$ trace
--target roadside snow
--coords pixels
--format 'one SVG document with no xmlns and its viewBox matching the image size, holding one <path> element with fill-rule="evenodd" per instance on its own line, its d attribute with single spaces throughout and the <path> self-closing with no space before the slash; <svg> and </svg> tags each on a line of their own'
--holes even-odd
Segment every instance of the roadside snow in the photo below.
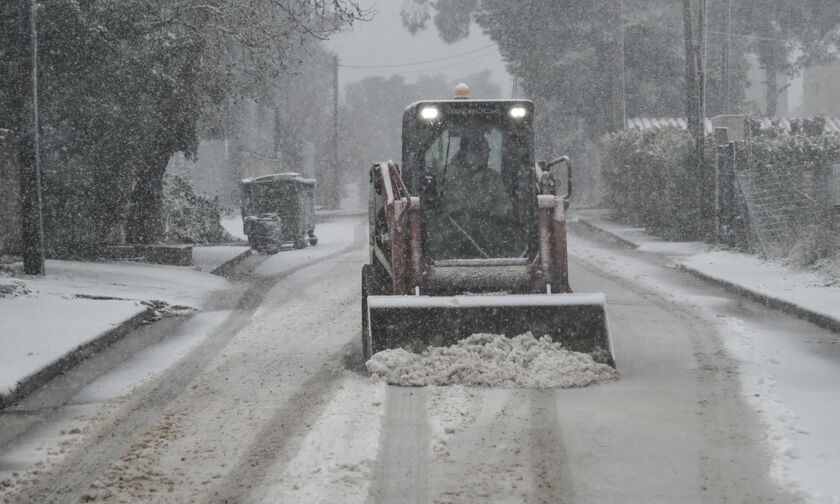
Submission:
<svg viewBox="0 0 840 504">
<path fill-rule="evenodd" d="M 46 277 L 33 277 L 29 276 L 21 278 L 32 293 L 30 297 L 45 297 L 58 296 L 68 298 L 80 296 L 90 296 L 98 299 L 107 298 L 138 301 L 158 300 L 174 305 L 185 305 L 198 308 L 209 292 L 229 286 L 225 279 L 204 273 L 191 268 L 130 262 L 96 262 L 90 263 L 71 261 L 47 260 L 46 265 Z"/>
<path fill-rule="evenodd" d="M 683 266 L 726 281 L 763 295 L 789 302 L 829 317 L 837 317 L 840 306 L 840 287 L 831 286 L 831 280 L 822 275 L 801 271 L 794 271 L 778 263 L 766 262 L 755 256 L 725 251 L 713 251 L 694 255 L 679 260 Z"/>
<path fill-rule="evenodd" d="M 98 337 L 128 319 L 145 311 L 147 307 L 136 301 L 76 299 L 59 297 L 42 298 L 18 297 L 0 302 L 0 318 L 3 322 L 0 332 L 3 349 L 0 356 L 0 395 L 5 395 L 13 391 L 21 378 L 31 376 L 62 358 L 66 354 Z"/>
<path fill-rule="evenodd" d="M 346 248 L 353 242 L 357 232 L 361 232 L 362 229 L 360 219 L 340 219 L 335 221 L 327 222 L 316 225 L 315 233 L 319 240 L 316 246 L 308 246 L 302 249 L 285 249 L 273 255 L 255 269 L 254 274 L 261 276 L 271 276 L 281 274 L 308 261 L 315 260 L 340 251 Z"/>
<path fill-rule="evenodd" d="M 0 395 L 8 394 L 16 388 L 17 383 L 61 359 L 69 352 L 93 340 L 153 306 L 166 311 L 167 306 L 201 308 L 209 293 L 230 286 L 227 280 L 189 268 L 125 262 L 99 263 L 47 260 L 46 265 L 47 275 L 43 277 L 22 276 L 13 280 L 17 287 L 13 297 L 0 298 L 0 339 L 3 343 L 3 350 L 0 354 Z"/>
<path fill-rule="evenodd" d="M 231 235 L 236 238 L 247 241 L 247 235 L 245 235 L 243 227 L 243 220 L 241 214 L 238 212 L 221 217 L 220 223 L 225 230 Z"/>
<path fill-rule="evenodd" d="M 419 356 L 401 349 L 388 350 L 375 354 L 365 365 L 375 379 L 383 380 L 390 384 L 405 386 L 448 385 L 460 385 L 481 387 L 528 388 L 573 388 L 613 381 L 618 378 L 617 372 L 610 366 L 594 362 L 590 355 L 566 350 L 548 337 L 536 338 L 529 332 L 512 338 L 491 334 L 475 334 L 449 347 L 431 347 Z"/>
<path fill-rule="evenodd" d="M 569 250 L 570 256 L 608 272 L 664 294 L 675 301 L 695 306 L 720 325 L 726 350 L 741 363 L 738 376 L 744 399 L 758 415 L 766 430 L 767 442 L 774 455 L 770 475 L 781 486 L 804 498 L 806 502 L 840 504 L 840 481 L 836 476 L 840 467 L 840 437 L 836 436 L 838 391 L 830 385 L 840 382 L 840 370 L 821 347 L 830 345 L 791 340 L 789 332 L 777 331 L 765 324 L 760 327 L 719 312 L 721 299 L 688 294 L 683 283 L 676 283 L 643 260 L 617 254 L 589 240 L 576 237 Z M 790 270 L 777 263 L 770 263 L 748 255 L 724 251 L 709 251 L 707 244 L 667 243 L 636 232 L 633 241 L 648 252 L 656 251 L 670 257 L 677 266 L 751 290 L 762 295 L 788 302 L 837 318 L 840 304 L 840 290 L 818 275 Z"/>
</svg>

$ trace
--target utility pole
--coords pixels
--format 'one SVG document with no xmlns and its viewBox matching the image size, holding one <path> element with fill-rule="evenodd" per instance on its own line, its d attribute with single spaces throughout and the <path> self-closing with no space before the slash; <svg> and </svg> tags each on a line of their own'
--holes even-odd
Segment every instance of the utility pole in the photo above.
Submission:
<svg viewBox="0 0 840 504">
<path fill-rule="evenodd" d="M 334 209 L 338 207 L 339 201 L 341 194 L 340 182 L 338 146 L 339 128 L 339 120 L 338 116 L 339 106 L 339 87 L 338 74 L 339 64 L 337 55 L 333 55 L 333 130 L 331 146 L 331 162 L 332 166 L 329 171 L 331 174 L 330 199 L 330 207 Z"/>
<path fill-rule="evenodd" d="M 703 58 L 705 39 L 705 0 L 699 0 L 698 26 L 697 41 L 693 37 L 693 19 L 691 7 L 691 0 L 682 0 L 684 27 L 686 66 L 686 102 L 687 124 L 695 145 L 693 160 L 694 161 L 695 213 L 694 223 L 695 229 L 693 233 L 696 238 L 700 238 L 703 230 L 704 209 L 703 181 L 705 176 L 704 147 L 705 122 L 703 96 L 703 77 L 704 69 Z"/>
<path fill-rule="evenodd" d="M 691 4 L 690 0 L 682 0 L 683 10 L 685 51 L 686 79 L 686 102 L 687 126 L 693 137 L 696 137 L 696 133 L 699 123 L 698 105 L 699 101 L 697 95 L 698 90 L 697 79 L 697 53 L 694 42 L 693 35 L 693 17 L 691 11 Z"/>
<path fill-rule="evenodd" d="M 624 41 L 623 12 L 623 0 L 615 0 L 613 7 L 613 16 L 615 43 L 614 52 L 613 84 L 612 95 L 612 120 L 613 118 L 612 131 L 618 131 L 624 129 L 626 122 L 625 88 Z"/>
<path fill-rule="evenodd" d="M 23 253 L 24 272 L 33 275 L 45 275 L 44 263 L 40 179 L 40 173 L 37 76 L 37 36 L 35 28 L 36 5 L 34 0 L 19 0 L 18 49 L 19 76 L 17 93 L 18 99 L 18 131 L 20 168 Z"/>
<path fill-rule="evenodd" d="M 714 208 L 709 206 L 706 194 L 700 188 L 709 187 L 711 181 L 713 187 L 713 180 L 709 180 L 710 172 L 707 172 L 705 161 L 705 131 L 706 109 L 705 92 L 706 88 L 705 77 L 707 28 L 706 13 L 707 0 L 699 0 L 698 11 L 697 74 L 697 106 L 699 118 L 699 127 L 695 138 L 696 150 L 695 160 L 696 164 L 697 188 L 697 230 L 699 239 L 708 231 L 708 226 L 714 217 L 713 212 Z"/>
<path fill-rule="evenodd" d="M 705 71 L 706 49 L 706 0 L 699 0 L 698 13 L 698 25 L 697 64 L 699 112 L 701 124 L 701 130 L 705 132 L 705 120 L 706 116 L 705 105 Z"/>
<path fill-rule="evenodd" d="M 731 0 L 724 0 L 725 16 L 725 26 L 724 31 L 726 39 L 723 45 L 723 64 L 724 95 L 723 112 L 726 114 L 730 113 L 730 68 L 731 48 L 730 44 L 731 38 Z"/>
</svg>

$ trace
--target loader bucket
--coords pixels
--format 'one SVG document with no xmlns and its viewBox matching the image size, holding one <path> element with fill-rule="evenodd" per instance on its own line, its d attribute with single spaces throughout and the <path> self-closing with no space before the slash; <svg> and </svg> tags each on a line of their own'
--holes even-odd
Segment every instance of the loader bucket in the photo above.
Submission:
<svg viewBox="0 0 840 504">
<path fill-rule="evenodd" d="M 401 347 L 416 351 L 430 345 L 439 346 L 450 345 L 475 333 L 487 333 L 502 334 L 511 337 L 530 331 L 535 337 L 549 336 L 568 350 L 591 354 L 596 361 L 615 367 L 614 356 L 607 324 L 604 294 L 599 293 L 563 294 L 488 295 L 462 296 L 368 296 L 368 319 L 366 339 L 372 354 L 383 350 Z"/>
</svg>

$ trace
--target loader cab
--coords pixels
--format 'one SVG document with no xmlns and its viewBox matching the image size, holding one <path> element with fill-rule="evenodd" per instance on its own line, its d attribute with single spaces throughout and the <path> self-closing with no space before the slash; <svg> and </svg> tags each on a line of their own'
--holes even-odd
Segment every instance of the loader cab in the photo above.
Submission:
<svg viewBox="0 0 840 504">
<path fill-rule="evenodd" d="M 528 100 L 449 100 L 416 102 L 407 108 L 403 118 L 402 176 L 412 194 L 420 195 L 424 226 L 422 236 L 424 257 L 429 264 L 463 260 L 513 258 L 521 260 L 533 258 L 536 253 L 534 215 L 535 187 L 532 115 L 534 105 Z"/>
</svg>

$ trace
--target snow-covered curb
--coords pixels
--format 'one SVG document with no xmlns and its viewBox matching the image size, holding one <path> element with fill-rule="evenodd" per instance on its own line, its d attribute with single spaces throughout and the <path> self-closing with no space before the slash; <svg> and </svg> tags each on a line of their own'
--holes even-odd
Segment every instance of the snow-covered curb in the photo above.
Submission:
<svg viewBox="0 0 840 504">
<path fill-rule="evenodd" d="M 832 314 L 840 304 L 840 288 L 819 286 L 820 278 L 808 273 L 792 272 L 782 266 L 764 262 L 755 257 L 731 252 L 718 251 L 701 254 L 677 261 L 677 267 L 705 281 L 716 284 L 745 297 L 752 299 L 772 308 L 789 313 L 822 327 L 840 333 L 840 319 Z M 742 273 L 757 271 L 763 273 L 757 278 Z M 727 265 L 726 271 L 721 271 L 723 263 Z"/>
<path fill-rule="evenodd" d="M 125 262 L 83 262 L 48 260 L 46 264 L 47 275 L 40 277 L 16 275 L 3 282 L 15 286 L 14 292 L 0 298 L 0 318 L 3 322 L 0 355 L 0 409 L 18 401 L 54 377 L 67 371 L 88 357 L 129 334 L 141 325 L 165 315 L 179 315 L 201 309 L 209 293 L 229 286 L 229 281 L 192 268 Z"/>
<path fill-rule="evenodd" d="M 39 342 L 25 341 L 17 341 L 11 335 L 14 327 L 6 327 L 10 332 L 10 336 L 4 339 L 3 345 L 7 346 L 26 345 L 29 350 L 23 358 L 4 364 L 5 369 L 0 380 L 0 410 L 18 401 L 57 376 L 68 371 L 81 362 L 122 338 L 155 317 L 155 310 L 132 302 L 120 301 L 103 301 L 109 304 L 107 310 L 114 322 L 101 322 L 102 331 L 78 345 L 76 341 L 84 340 L 84 335 L 75 336 L 77 331 L 70 327 L 64 327 L 68 337 L 58 342 L 52 339 L 46 339 Z M 63 306 L 55 303 L 51 308 L 53 315 L 69 308 L 76 314 L 92 311 L 99 311 L 104 308 L 102 300 L 86 300 L 85 305 Z M 5 301 L 17 305 L 14 309 L 28 309 L 25 298 Z M 43 301 L 39 301 L 36 306 L 29 302 L 31 308 L 41 309 L 46 307 Z M 84 329 L 85 334 L 90 333 L 90 328 L 86 322 Z M 63 304 L 68 305 L 65 299 Z M 24 376 L 16 379 L 15 376 Z"/>
</svg>

